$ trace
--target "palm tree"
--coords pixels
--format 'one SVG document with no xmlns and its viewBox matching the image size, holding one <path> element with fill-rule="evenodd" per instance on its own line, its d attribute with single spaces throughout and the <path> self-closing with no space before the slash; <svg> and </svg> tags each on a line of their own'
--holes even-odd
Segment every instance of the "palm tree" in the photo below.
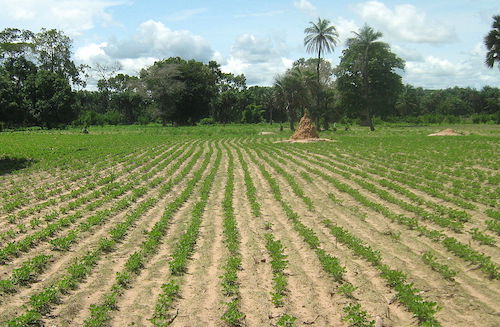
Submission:
<svg viewBox="0 0 500 327">
<path fill-rule="evenodd" d="M 338 33 L 335 27 L 332 25 L 330 25 L 330 20 L 318 18 L 317 24 L 311 21 L 310 24 L 312 26 L 307 27 L 303 32 L 307 34 L 304 39 L 304 46 L 306 47 L 306 51 L 310 53 L 318 53 L 317 73 L 319 78 L 319 71 L 322 53 L 324 52 L 328 53 L 333 52 L 334 48 L 337 44 L 338 40 Z"/>
<path fill-rule="evenodd" d="M 358 67 L 354 68 L 360 72 L 362 79 L 362 85 L 364 92 L 363 91 L 366 118 L 371 130 L 374 130 L 373 122 L 369 106 L 368 99 L 370 90 L 369 75 L 369 69 L 370 50 L 374 50 L 376 48 L 387 48 L 388 44 L 377 40 L 384 35 L 380 32 L 377 31 L 365 24 L 359 33 L 353 32 L 356 36 L 347 40 L 347 47 L 358 50 L 358 59 L 356 64 Z"/>
<path fill-rule="evenodd" d="M 485 46 L 488 50 L 486 57 L 486 65 L 492 69 L 496 60 L 500 70 L 500 15 L 493 16 L 492 30 L 488 33 L 484 39 Z"/>
<path fill-rule="evenodd" d="M 334 48 L 337 44 L 339 35 L 334 25 L 330 25 L 330 20 L 318 18 L 318 21 L 315 23 L 311 21 L 309 26 L 303 31 L 306 35 L 304 39 L 304 46 L 306 47 L 306 51 L 310 53 L 318 53 L 318 60 L 316 69 L 318 86 L 317 93 L 317 103 L 318 111 L 315 117 L 316 125 L 319 131 L 319 109 L 321 101 L 320 66 L 322 53 L 328 53 L 333 52 Z"/>
</svg>

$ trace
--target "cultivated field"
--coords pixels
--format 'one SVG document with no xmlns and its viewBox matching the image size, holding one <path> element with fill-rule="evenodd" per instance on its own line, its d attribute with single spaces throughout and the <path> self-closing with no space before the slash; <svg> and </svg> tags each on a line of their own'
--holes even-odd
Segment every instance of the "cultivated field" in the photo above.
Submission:
<svg viewBox="0 0 500 327">
<path fill-rule="evenodd" d="M 290 134 L 258 135 L 258 131 L 278 129 L 264 125 L 180 128 L 93 128 L 88 136 L 73 131 L 0 133 L 0 159 L 4 157 L 0 170 L 0 323 L 9 326 L 228 326 L 408 326 L 500 326 L 500 241 L 499 181 L 500 127 L 484 125 L 463 127 L 472 135 L 449 137 L 426 137 L 429 133 L 443 128 L 382 128 L 372 134 L 365 129 L 321 134 L 336 141 L 303 144 L 275 143 Z"/>
</svg>

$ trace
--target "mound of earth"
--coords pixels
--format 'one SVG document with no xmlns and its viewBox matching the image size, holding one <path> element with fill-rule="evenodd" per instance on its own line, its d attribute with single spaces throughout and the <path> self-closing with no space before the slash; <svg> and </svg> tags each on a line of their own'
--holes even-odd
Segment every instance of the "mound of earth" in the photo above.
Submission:
<svg viewBox="0 0 500 327">
<path fill-rule="evenodd" d="M 448 128 L 449 129 L 445 129 L 436 133 L 429 134 L 428 136 L 456 136 L 463 135 L 463 134 L 456 131 L 452 129 Z"/>
<path fill-rule="evenodd" d="M 266 131 L 262 131 L 264 132 L 260 132 L 259 135 L 273 135 L 277 133 Z"/>
<path fill-rule="evenodd" d="M 298 127 L 294 133 L 291 138 L 293 140 L 299 140 L 310 139 L 319 138 L 319 135 L 317 130 L 315 126 L 308 116 L 307 112 L 306 112 L 299 122 L 299 126 Z"/>
</svg>

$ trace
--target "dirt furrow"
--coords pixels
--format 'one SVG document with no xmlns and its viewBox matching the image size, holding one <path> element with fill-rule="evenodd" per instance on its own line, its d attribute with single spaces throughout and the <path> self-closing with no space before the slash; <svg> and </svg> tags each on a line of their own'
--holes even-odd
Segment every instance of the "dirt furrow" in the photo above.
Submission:
<svg viewBox="0 0 500 327">
<path fill-rule="evenodd" d="M 245 320 L 246 326 L 252 327 L 267 326 L 271 325 L 272 307 L 270 293 L 272 289 L 272 274 L 271 269 L 267 261 L 268 257 L 265 246 L 265 241 L 262 236 L 265 231 L 262 217 L 254 217 L 247 199 L 243 172 L 239 160 L 235 160 L 235 179 L 234 200 L 235 216 L 237 220 L 241 238 L 241 247 L 240 251 L 242 258 L 242 268 L 238 275 L 240 283 L 241 305 L 241 311 L 245 316 Z M 237 158 L 237 154 L 233 152 L 235 158 Z"/>
<path fill-rule="evenodd" d="M 219 169 L 206 207 L 198 241 L 182 285 L 179 299 L 176 308 L 178 315 L 171 326 L 214 326 L 219 324 L 223 311 L 221 290 L 219 277 L 222 273 L 221 267 L 224 263 L 224 257 L 227 253 L 223 239 L 223 232 L 222 228 L 223 212 L 221 204 L 224 194 L 224 188 L 226 180 L 227 165 L 223 163 Z M 223 156 L 223 162 L 227 160 L 227 156 Z"/>
</svg>

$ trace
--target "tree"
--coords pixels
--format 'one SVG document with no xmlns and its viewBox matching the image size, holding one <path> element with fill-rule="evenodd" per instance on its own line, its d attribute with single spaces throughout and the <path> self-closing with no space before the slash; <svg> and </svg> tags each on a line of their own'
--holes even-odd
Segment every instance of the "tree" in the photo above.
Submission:
<svg viewBox="0 0 500 327">
<path fill-rule="evenodd" d="M 16 125 L 20 125 L 26 122 L 27 118 L 27 112 L 24 108 L 23 103 L 23 95 L 14 81 L 12 81 L 8 73 L 0 66 L 0 131 L 4 124 L 8 126 Z"/>
<path fill-rule="evenodd" d="M 282 111 L 286 112 L 291 131 L 295 130 L 294 125 L 298 115 L 303 115 L 305 111 L 312 102 L 312 97 L 311 88 L 309 87 L 311 80 L 316 80 L 315 76 L 313 76 L 308 72 L 298 67 L 288 69 L 284 75 L 280 75 L 275 78 L 274 89 L 275 98 L 277 101 L 278 106 Z"/>
<path fill-rule="evenodd" d="M 164 125 L 166 125 L 168 121 L 174 121 L 177 113 L 178 99 L 185 86 L 180 77 L 179 64 L 170 63 L 165 60 L 156 62 L 151 66 L 146 69 L 142 69 L 140 73 L 139 90 L 144 95 L 151 98 L 158 110 L 159 117 Z"/>
<path fill-rule="evenodd" d="M 496 61 L 499 69 L 500 69 L 500 15 L 493 16 L 492 30 L 486 35 L 484 39 L 484 43 L 488 51 L 486 55 L 486 65 L 492 69 Z"/>
<path fill-rule="evenodd" d="M 318 82 L 319 80 L 320 72 L 321 54 L 325 52 L 328 53 L 333 52 L 334 48 L 337 44 L 338 40 L 338 34 L 335 27 L 331 25 L 329 20 L 318 18 L 317 24 L 311 21 L 310 24 L 312 26 L 307 27 L 304 31 L 306 35 L 304 39 L 304 45 L 308 53 L 318 53 L 317 70 Z"/>
<path fill-rule="evenodd" d="M 310 113 L 316 122 L 316 126 L 319 130 L 319 121 L 321 113 L 321 101 L 324 85 L 321 83 L 320 74 L 321 57 L 322 53 L 328 53 L 333 52 L 334 48 L 337 44 L 338 40 L 338 34 L 335 27 L 331 25 L 329 20 L 318 18 L 318 21 L 315 23 L 311 21 L 309 26 L 303 32 L 307 34 L 304 39 L 304 45 L 308 53 L 317 53 L 318 55 L 316 69 L 317 82 L 316 91 L 316 103 L 317 109 Z"/>
<path fill-rule="evenodd" d="M 402 88 L 401 76 L 396 73 L 395 69 L 404 69 L 404 61 L 391 52 L 388 44 L 377 40 L 382 36 L 382 33 L 374 31 L 371 27 L 365 25 L 359 33 L 354 32 L 355 37 L 348 39 L 347 44 L 336 72 L 338 78 L 337 86 L 341 94 L 342 104 L 352 112 L 357 112 L 364 117 L 365 123 L 374 131 L 373 118 L 374 114 L 385 116 L 394 112 L 395 103 Z"/>
<path fill-rule="evenodd" d="M 68 81 L 57 73 L 44 70 L 39 70 L 36 74 L 30 75 L 26 84 L 26 92 L 30 105 L 30 109 L 34 118 L 36 119 L 38 123 L 50 129 L 54 127 L 68 124 L 76 118 L 77 113 L 73 105 L 75 100 L 74 94 Z"/>
<path fill-rule="evenodd" d="M 27 57 L 33 53 L 34 47 L 33 38 L 34 40 L 34 33 L 28 30 L 22 30 L 14 28 L 7 28 L 0 32 L 0 59 Z"/>
<path fill-rule="evenodd" d="M 217 95 L 218 87 L 217 88 L 218 75 L 214 71 L 214 67 L 209 64 L 207 65 L 195 60 L 184 60 L 178 57 L 173 57 L 165 60 L 166 63 L 178 65 L 179 79 L 186 86 L 180 91 L 176 105 L 177 110 L 172 118 L 174 122 L 181 125 L 194 124 L 202 118 L 209 117 L 211 106 Z"/>
<path fill-rule="evenodd" d="M 82 66 L 78 67 L 75 64 L 71 59 L 71 52 L 72 40 L 62 32 L 54 29 L 48 30 L 44 28 L 35 35 L 34 42 L 40 68 L 55 73 L 57 73 L 67 80 L 83 86 L 84 82 L 80 77 L 80 73 L 83 68 Z"/>
</svg>

